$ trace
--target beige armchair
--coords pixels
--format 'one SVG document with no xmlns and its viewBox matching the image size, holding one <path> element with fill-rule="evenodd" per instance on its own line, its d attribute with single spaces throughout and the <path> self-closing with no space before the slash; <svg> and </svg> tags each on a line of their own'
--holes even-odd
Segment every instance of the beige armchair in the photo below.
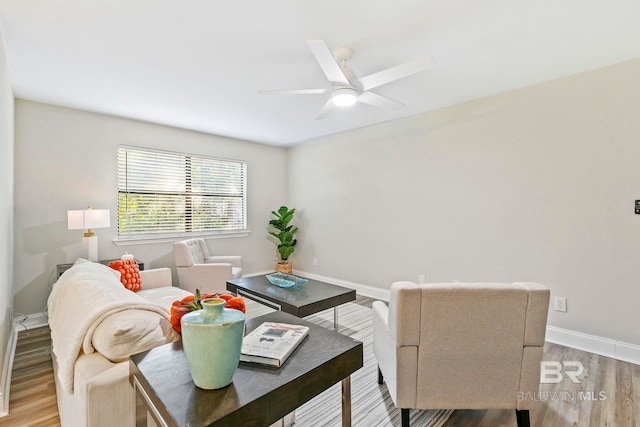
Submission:
<svg viewBox="0 0 640 427">
<path fill-rule="evenodd" d="M 410 409 L 515 409 L 518 427 L 530 426 L 529 410 L 534 409 L 536 402 L 531 396 L 539 395 L 540 363 L 542 357 L 549 301 L 549 290 L 536 283 L 495 284 L 491 283 L 416 284 L 409 282 L 392 283 L 389 306 L 377 300 L 373 305 L 373 348 L 379 369 L 379 384 L 386 383 L 390 395 L 396 407 L 401 409 L 402 427 L 409 427 Z"/>
<path fill-rule="evenodd" d="M 202 293 L 212 293 L 225 292 L 227 280 L 238 278 L 242 277 L 241 256 L 210 256 L 205 240 L 201 238 L 195 238 L 173 243 L 174 256 L 177 269 L 179 286 L 184 289 L 194 293 L 197 288 Z"/>
</svg>

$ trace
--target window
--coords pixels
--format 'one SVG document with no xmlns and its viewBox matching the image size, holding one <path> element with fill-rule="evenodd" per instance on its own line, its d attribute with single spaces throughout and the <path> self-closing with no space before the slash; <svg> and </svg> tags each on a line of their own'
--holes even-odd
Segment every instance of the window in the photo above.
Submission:
<svg viewBox="0 0 640 427">
<path fill-rule="evenodd" d="M 246 166 L 245 162 L 132 147 L 120 146 L 118 150 L 118 234 L 120 238 L 166 237 L 179 236 L 185 233 L 213 234 L 217 233 L 246 231 Z"/>
</svg>

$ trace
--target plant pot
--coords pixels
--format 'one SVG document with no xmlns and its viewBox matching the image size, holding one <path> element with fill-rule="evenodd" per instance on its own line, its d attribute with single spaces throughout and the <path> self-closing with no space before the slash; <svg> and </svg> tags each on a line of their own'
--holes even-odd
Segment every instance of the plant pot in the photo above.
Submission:
<svg viewBox="0 0 640 427">
<path fill-rule="evenodd" d="M 202 301 L 203 310 L 193 311 L 184 315 L 181 319 L 182 336 L 183 348 L 194 384 L 198 387 L 204 389 L 218 389 L 230 385 L 234 373 L 238 366 L 244 333 L 245 316 L 241 311 L 232 309 L 224 309 L 225 301 L 221 299 L 209 299 Z"/>
<path fill-rule="evenodd" d="M 292 262 L 290 261 L 280 261 L 278 262 L 277 262 L 275 270 L 280 273 L 292 274 Z"/>
</svg>

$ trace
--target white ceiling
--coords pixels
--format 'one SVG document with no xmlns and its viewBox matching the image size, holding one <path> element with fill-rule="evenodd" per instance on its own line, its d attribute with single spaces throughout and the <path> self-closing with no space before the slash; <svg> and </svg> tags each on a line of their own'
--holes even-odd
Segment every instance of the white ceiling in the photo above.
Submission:
<svg viewBox="0 0 640 427">
<path fill-rule="evenodd" d="M 333 134 L 431 110 L 640 57 L 640 0 L 393 0 L 274 0 L 270 1 L 186 0 L 0 0 L 0 24 L 5 44 L 14 95 L 19 98 L 131 118 L 274 145 L 292 145 Z M 349 65 L 359 77 L 431 54 L 437 63 L 429 70 L 373 90 L 406 105 L 400 111 L 389 111 L 363 104 L 331 113 L 325 120 L 314 119 L 330 95 L 259 95 L 257 90 L 266 89 L 330 87 L 306 44 L 309 39 L 324 39 L 331 49 L 349 45 L 356 53 Z"/>
</svg>

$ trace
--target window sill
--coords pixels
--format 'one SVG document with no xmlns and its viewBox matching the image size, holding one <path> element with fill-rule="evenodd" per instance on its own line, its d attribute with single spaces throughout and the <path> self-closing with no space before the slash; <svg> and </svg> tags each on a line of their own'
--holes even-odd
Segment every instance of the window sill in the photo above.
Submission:
<svg viewBox="0 0 640 427">
<path fill-rule="evenodd" d="M 146 244 L 171 243 L 191 238 L 202 238 L 206 240 L 213 239 L 229 238 L 246 237 L 250 235 L 251 231 L 249 229 L 244 231 L 223 232 L 213 233 L 194 233 L 166 236 L 144 236 L 129 238 L 115 238 L 111 241 L 117 246 L 141 245 Z"/>
</svg>

